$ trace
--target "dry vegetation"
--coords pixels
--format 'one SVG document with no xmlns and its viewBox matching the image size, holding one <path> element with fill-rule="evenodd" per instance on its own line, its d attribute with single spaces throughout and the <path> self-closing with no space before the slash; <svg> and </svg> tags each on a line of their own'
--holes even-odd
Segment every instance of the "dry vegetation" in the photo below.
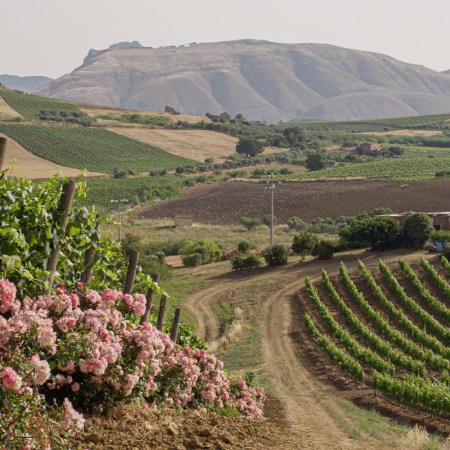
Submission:
<svg viewBox="0 0 450 450">
<path fill-rule="evenodd" d="M 9 106 L 3 98 L 4 97 L 0 97 L 0 120 L 7 120 L 9 119 L 21 117 L 16 111 Z"/>
</svg>

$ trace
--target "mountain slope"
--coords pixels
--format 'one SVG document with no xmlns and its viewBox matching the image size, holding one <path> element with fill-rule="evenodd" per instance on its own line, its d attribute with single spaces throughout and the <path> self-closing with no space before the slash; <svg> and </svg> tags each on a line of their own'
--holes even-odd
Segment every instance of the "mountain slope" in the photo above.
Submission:
<svg viewBox="0 0 450 450">
<path fill-rule="evenodd" d="M 10 89 L 18 90 L 29 93 L 34 91 L 42 87 L 53 79 L 48 77 L 42 76 L 29 76 L 19 77 L 21 76 L 2 74 L 4 75 L 0 75 L 0 83 Z"/>
<path fill-rule="evenodd" d="M 41 95 L 117 107 L 162 110 L 167 104 L 187 114 L 199 115 L 226 111 L 233 115 L 240 112 L 249 119 L 273 122 L 300 117 L 339 119 L 361 119 L 450 112 L 450 76 L 421 66 L 404 63 L 384 55 L 347 49 L 323 44 L 280 44 L 263 41 L 243 40 L 176 47 L 91 50 L 81 66 L 70 73 L 50 83 L 39 90 Z"/>
</svg>

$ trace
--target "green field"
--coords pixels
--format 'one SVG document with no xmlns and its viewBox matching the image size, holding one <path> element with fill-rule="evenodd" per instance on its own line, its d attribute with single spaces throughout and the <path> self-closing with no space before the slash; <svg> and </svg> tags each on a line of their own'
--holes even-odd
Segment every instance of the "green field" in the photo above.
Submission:
<svg viewBox="0 0 450 450">
<path fill-rule="evenodd" d="M 132 170 L 139 173 L 154 170 L 174 169 L 179 166 L 192 165 L 198 164 L 196 162 L 171 154 L 162 150 L 109 131 L 99 128 L 71 127 L 0 123 L 0 130 L 28 150 L 41 157 L 60 165 L 96 172 L 111 173 L 117 168 L 121 170 Z"/>
<path fill-rule="evenodd" d="M 26 94 L 14 91 L 0 89 L 0 94 L 12 109 L 16 110 L 20 115 L 29 120 L 39 120 L 39 118 L 41 111 L 45 111 L 59 113 L 62 111 L 71 112 L 77 112 L 82 113 L 72 104 L 62 100 L 46 98 L 30 94 Z"/>
<path fill-rule="evenodd" d="M 360 132 L 368 132 L 389 131 L 408 128 L 417 129 L 450 129 L 450 113 L 446 114 L 442 114 L 393 118 L 352 121 L 319 121 L 315 122 L 311 120 L 297 119 L 288 124 L 313 129 L 327 129 Z"/>
</svg>

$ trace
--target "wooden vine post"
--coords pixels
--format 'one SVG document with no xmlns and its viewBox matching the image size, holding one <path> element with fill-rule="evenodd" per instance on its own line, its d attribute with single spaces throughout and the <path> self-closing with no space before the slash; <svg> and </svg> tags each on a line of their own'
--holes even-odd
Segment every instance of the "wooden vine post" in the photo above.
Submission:
<svg viewBox="0 0 450 450">
<path fill-rule="evenodd" d="M 123 292 L 125 293 L 123 294 L 131 294 L 132 292 L 133 286 L 135 279 L 139 256 L 139 251 L 135 250 L 131 250 L 129 264 L 126 279 Z"/>
<path fill-rule="evenodd" d="M 171 332 L 170 337 L 171 340 L 176 343 L 177 340 L 180 323 L 181 313 L 181 309 L 176 307 L 173 323 Z"/>
<path fill-rule="evenodd" d="M 166 311 L 167 303 L 167 296 L 166 294 L 162 294 L 161 299 L 158 317 L 157 323 L 157 327 L 156 328 L 161 332 L 164 324 L 164 316 Z"/>
<path fill-rule="evenodd" d="M 0 170 L 4 169 L 3 168 L 5 158 L 6 154 L 6 145 L 7 141 L 6 138 L 2 137 L 0 137 Z"/>
<path fill-rule="evenodd" d="M 153 289 L 149 289 L 147 292 L 146 297 L 146 309 L 144 314 L 141 319 L 141 323 L 143 323 L 148 322 L 151 311 L 156 293 L 157 292 Z M 153 282 L 158 283 L 160 278 L 161 277 L 157 274 L 151 274 L 151 279 L 152 277 Z"/>
<path fill-rule="evenodd" d="M 95 249 L 92 247 L 86 250 L 84 261 L 84 266 L 85 268 L 81 276 L 81 282 L 85 285 L 89 284 L 91 282 L 93 273 L 92 264 L 95 254 Z"/>
<path fill-rule="evenodd" d="M 59 217 L 59 229 L 62 236 L 65 232 L 76 188 L 76 182 L 73 180 L 63 185 L 62 193 L 58 209 Z M 48 278 L 48 288 L 46 294 L 50 293 L 53 286 L 54 279 L 56 272 L 59 258 L 61 251 L 61 245 L 58 243 L 54 249 L 47 265 L 47 270 L 50 272 Z"/>
</svg>

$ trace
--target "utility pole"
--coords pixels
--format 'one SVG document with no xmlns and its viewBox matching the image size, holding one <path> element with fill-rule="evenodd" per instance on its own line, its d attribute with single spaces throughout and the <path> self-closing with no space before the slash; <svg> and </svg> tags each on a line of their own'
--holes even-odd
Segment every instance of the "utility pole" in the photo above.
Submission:
<svg viewBox="0 0 450 450">
<path fill-rule="evenodd" d="M 270 190 L 271 198 L 270 228 L 270 235 L 269 246 L 273 248 L 274 242 L 274 194 L 276 186 L 274 179 L 274 175 L 272 172 L 270 176 L 270 181 L 266 182 L 271 184 L 268 187 L 264 188 Z M 280 181 L 279 184 L 281 183 Z"/>
<path fill-rule="evenodd" d="M 123 203 L 128 203 L 128 199 L 118 197 L 115 199 L 111 199 L 111 203 L 117 204 L 118 212 L 119 225 L 118 232 L 118 242 L 121 243 L 122 237 L 122 219 L 121 214 L 122 210 L 121 205 Z"/>
</svg>

